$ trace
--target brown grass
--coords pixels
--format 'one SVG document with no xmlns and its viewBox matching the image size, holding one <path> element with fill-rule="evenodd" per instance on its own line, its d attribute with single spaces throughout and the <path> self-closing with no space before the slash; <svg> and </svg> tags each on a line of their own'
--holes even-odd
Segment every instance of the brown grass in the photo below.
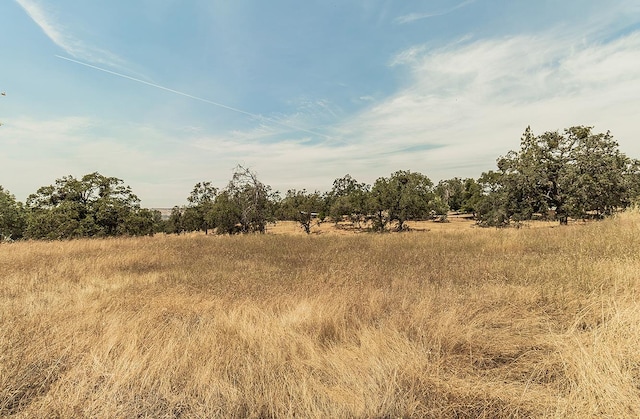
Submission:
<svg viewBox="0 0 640 419">
<path fill-rule="evenodd" d="M 640 417 L 640 214 L 628 213 L 604 222 L 558 228 L 490 229 L 460 228 L 380 235 L 277 235 L 225 237 L 199 235 L 61 242 L 26 242 L 0 246 L 0 417 L 197 417 L 335 417 L 378 418 L 417 417 L 484 418 L 525 417 Z"/>
</svg>

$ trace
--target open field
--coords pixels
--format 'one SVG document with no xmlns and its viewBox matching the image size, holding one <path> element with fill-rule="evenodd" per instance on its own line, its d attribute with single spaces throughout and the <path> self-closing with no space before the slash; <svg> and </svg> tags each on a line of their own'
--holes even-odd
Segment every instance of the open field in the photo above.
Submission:
<svg viewBox="0 0 640 419">
<path fill-rule="evenodd" d="M 629 212 L 607 221 L 559 228 L 481 229 L 458 225 L 399 234 L 319 234 L 311 235 L 273 234 L 239 237 L 194 235 L 60 242 L 24 242 L 0 245 L 0 417 L 103 417 L 114 418 L 229 417 L 394 418 L 399 417 L 502 418 L 507 417 L 640 418 L 640 214 Z"/>
<path fill-rule="evenodd" d="M 431 221 L 411 221 L 405 222 L 411 231 L 417 232 L 436 231 L 456 231 L 477 228 L 475 221 L 468 218 L 453 216 L 445 223 L 439 223 Z M 364 224 L 359 229 L 351 223 L 346 222 L 342 222 L 338 224 L 328 221 L 320 223 L 313 221 L 311 228 L 311 234 L 316 235 L 348 235 L 364 233 L 368 233 Z M 306 234 L 299 223 L 291 221 L 279 221 L 275 223 L 267 225 L 267 232 L 271 234 L 302 235 Z"/>
<path fill-rule="evenodd" d="M 406 224 L 411 232 L 447 232 L 474 229 L 482 230 L 469 215 L 450 215 L 447 222 L 425 221 L 407 221 Z M 320 223 L 313 221 L 311 228 L 311 234 L 316 235 L 348 235 L 364 233 L 368 233 L 366 224 L 361 225 L 359 229 L 351 223 L 346 222 L 342 222 L 338 224 L 328 221 Z M 302 235 L 306 234 L 299 223 L 292 221 L 279 221 L 276 223 L 268 224 L 267 229 L 267 233 L 271 234 Z M 522 224 L 522 228 L 554 228 L 558 226 L 558 221 L 533 221 Z M 586 223 L 581 220 L 571 220 L 569 224 L 576 225 L 582 225 Z M 394 225 L 388 227 L 391 231 L 396 226 Z"/>
</svg>

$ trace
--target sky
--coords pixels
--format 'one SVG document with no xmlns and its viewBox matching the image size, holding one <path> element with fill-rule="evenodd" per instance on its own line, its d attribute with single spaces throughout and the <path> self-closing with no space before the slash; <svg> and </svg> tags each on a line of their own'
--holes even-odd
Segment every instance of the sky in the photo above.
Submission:
<svg viewBox="0 0 640 419">
<path fill-rule="evenodd" d="M 142 206 L 153 208 L 183 205 L 196 182 L 207 181 L 220 188 L 226 186 L 237 164 L 252 169 L 261 181 L 284 194 L 289 189 L 330 190 L 334 179 L 348 174 L 366 184 L 401 169 L 425 174 L 434 182 L 455 177 L 476 177 L 495 167 L 497 157 L 519 148 L 521 134 L 530 125 L 535 135 L 579 125 L 593 126 L 596 133 L 610 131 L 626 155 L 640 159 L 640 140 L 636 124 L 640 114 L 640 1 L 552 0 L 523 1 L 503 0 L 305 0 L 109 0 L 5 0 L 0 3 L 0 92 L 0 165 L 0 184 L 21 200 L 66 174 L 78 177 L 94 172 L 122 179 L 142 201 Z"/>
</svg>

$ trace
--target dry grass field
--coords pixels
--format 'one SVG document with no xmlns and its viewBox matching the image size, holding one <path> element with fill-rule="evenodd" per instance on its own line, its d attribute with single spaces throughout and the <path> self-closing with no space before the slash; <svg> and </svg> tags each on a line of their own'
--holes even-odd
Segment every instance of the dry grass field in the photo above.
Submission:
<svg viewBox="0 0 640 419">
<path fill-rule="evenodd" d="M 570 418 L 640 418 L 640 214 L 629 212 L 603 222 L 552 228 L 478 229 L 468 224 L 422 225 L 424 230 L 398 234 L 282 234 L 288 225 L 270 227 L 271 234 L 240 237 L 194 235 L 59 242 L 23 242 L 0 245 L 0 417 L 290 418 L 483 418 L 531 417 Z"/>
</svg>

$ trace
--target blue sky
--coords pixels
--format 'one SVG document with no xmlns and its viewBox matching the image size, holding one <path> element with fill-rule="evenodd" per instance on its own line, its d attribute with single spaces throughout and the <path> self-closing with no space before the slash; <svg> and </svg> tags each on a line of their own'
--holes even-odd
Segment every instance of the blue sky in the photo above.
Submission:
<svg viewBox="0 0 640 419">
<path fill-rule="evenodd" d="M 333 180 L 348 173 L 367 184 L 398 170 L 420 171 L 436 181 L 453 177 L 475 177 L 495 167 L 496 157 L 518 147 L 521 134 L 529 124 L 535 133 L 588 124 L 600 133 L 609 129 L 627 155 L 640 159 L 637 119 L 640 114 L 640 2 L 623 0 L 507 1 L 498 0 L 414 1 L 363 0 L 343 1 L 109 0 L 11 0 L 0 3 L 0 91 L 7 91 L 0 101 L 0 184 L 23 200 L 37 189 L 69 174 L 77 176 L 96 171 L 125 180 L 148 208 L 184 204 L 193 184 L 206 179 L 223 188 L 238 163 L 257 172 L 260 180 L 283 192 L 291 188 L 329 190 Z"/>
</svg>

